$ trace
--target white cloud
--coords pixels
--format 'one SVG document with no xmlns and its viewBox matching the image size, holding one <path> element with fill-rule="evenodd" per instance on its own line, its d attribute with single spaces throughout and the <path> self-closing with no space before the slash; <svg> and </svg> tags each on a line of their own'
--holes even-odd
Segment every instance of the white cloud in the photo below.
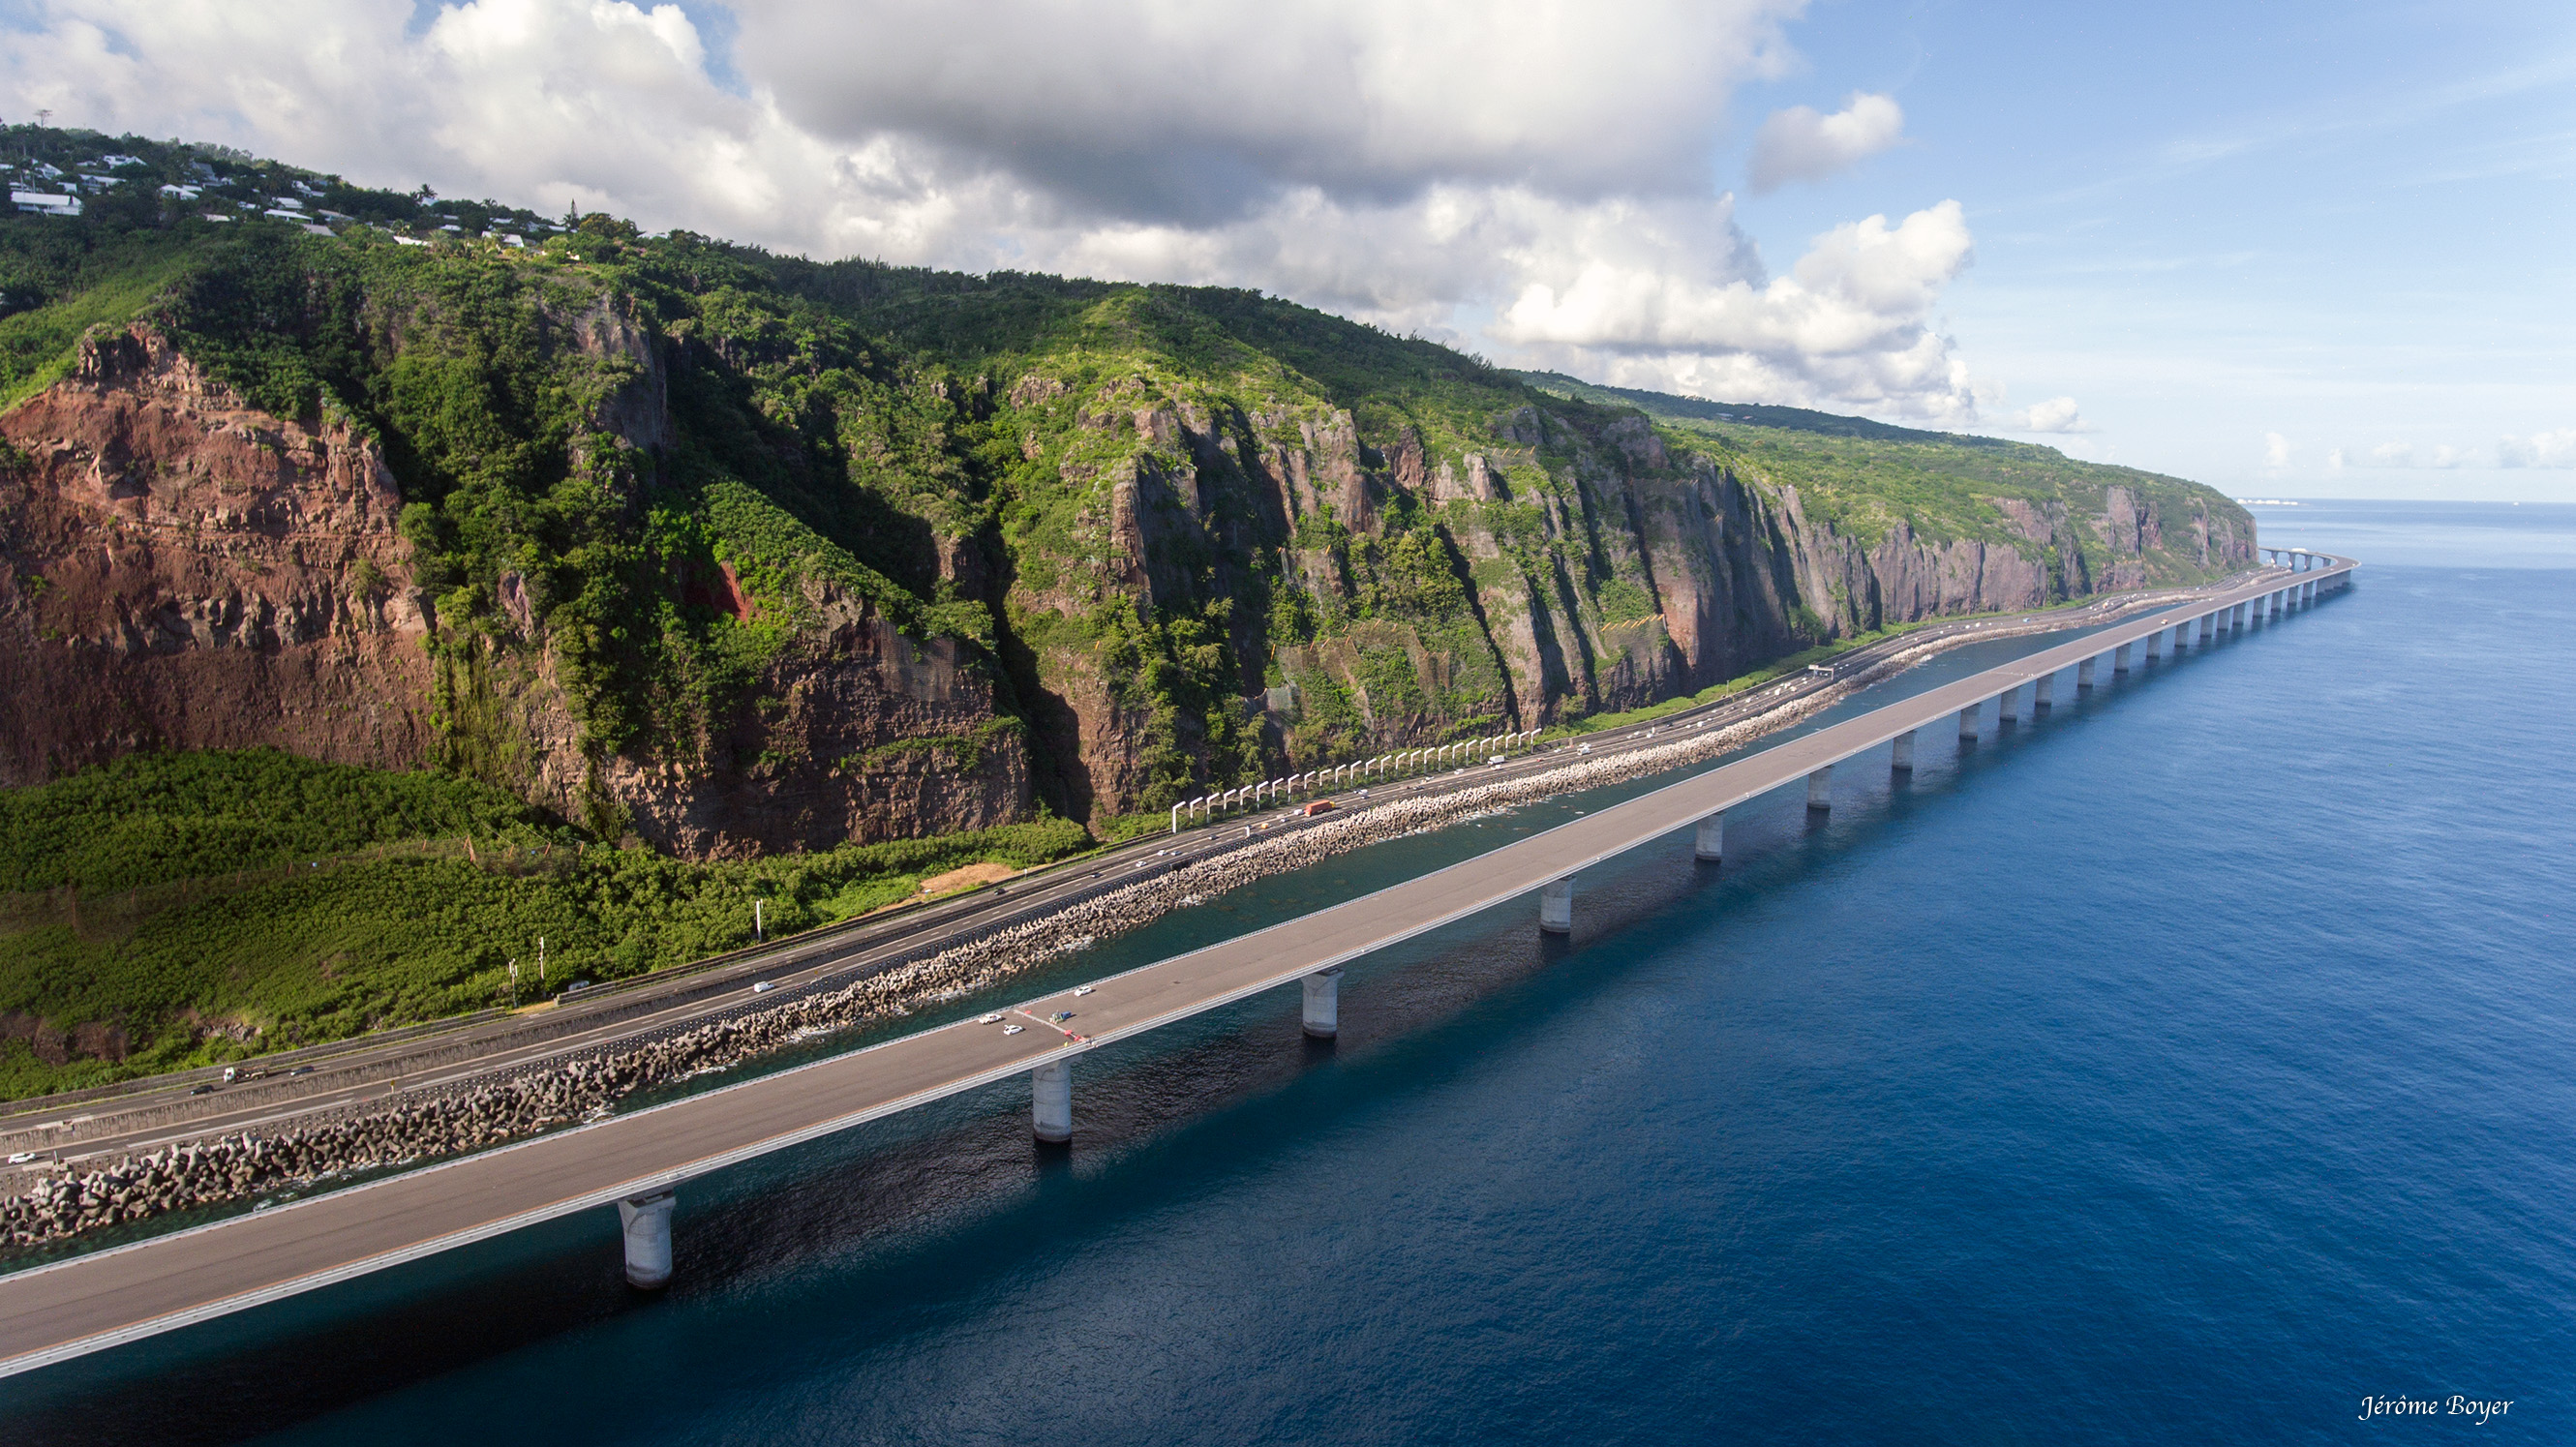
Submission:
<svg viewBox="0 0 2576 1447">
<path fill-rule="evenodd" d="M 1825 179 L 1902 141 L 1903 113 L 1891 96 L 1855 92 L 1841 111 L 1826 116 L 1805 105 L 1776 112 L 1766 120 L 1755 140 L 1749 171 L 1751 189 L 1763 195 L 1789 182 Z"/>
<path fill-rule="evenodd" d="M 2281 433 L 2276 431 L 2265 433 L 2265 468 L 2276 470 L 2290 467 L 2292 455 L 2290 441 Z"/>
<path fill-rule="evenodd" d="M 2563 468 L 2576 466 L 2576 427 L 2532 434 L 2527 437 L 2506 436 L 2500 439 L 2496 448 L 2499 466 L 2518 468 L 2529 467 Z"/>
<path fill-rule="evenodd" d="M 1933 322 L 1941 291 L 1972 259 L 1972 239 L 1956 202 L 1835 227 L 1775 278 L 1707 177 L 1734 86 L 1787 63 L 1780 27 L 1799 0 L 1654 0 L 1580 13 L 1547 0 L 1283 1 L 1252 9 L 1134 0 L 997 0 L 969 21 L 929 0 L 740 0 L 728 28 L 700 26 L 681 5 L 602 0 L 271 0 L 259 6 L 170 5 L 164 0 L 24 0 L 0 53 L 0 114 L 52 107 L 60 124 L 218 140 L 376 184 L 498 198 L 552 212 L 569 202 L 786 250 L 983 270 L 1000 267 L 1250 286 L 1519 361 L 1732 399 L 1839 405 L 1964 425 L 1977 411 L 1966 367 Z M 1774 117 L 1756 154 L 1775 179 L 1817 174 L 1898 140 L 1903 116 L 1888 97 L 1859 95 L 1837 116 Z"/>
<path fill-rule="evenodd" d="M 2484 459 L 2474 451 L 2443 445 L 2426 449 L 2407 442 L 2386 442 L 2357 453 L 2338 448 L 2330 454 L 2329 467 L 2457 469 L 2461 467 L 2484 465 Z"/>
<path fill-rule="evenodd" d="M 1538 239 L 1513 259 L 1522 281 L 1489 331 L 1506 344 L 1611 371 L 1635 385 L 1662 386 L 1714 397 L 1856 402 L 1936 420 L 1973 421 L 1975 403 L 1964 366 L 1930 324 L 1940 289 L 1973 261 L 1972 242 L 1957 202 L 1945 201 L 1890 226 L 1883 215 L 1844 225 L 1818 236 L 1787 277 L 1764 280 L 1748 243 L 1703 255 L 1695 268 L 1672 265 L 1677 246 L 1691 231 L 1717 234 L 1721 218 L 1652 213 L 1621 206 L 1597 208 L 1577 225 Z"/>
<path fill-rule="evenodd" d="M 2076 400 L 2070 396 L 2061 396 L 2010 414 L 2005 422 L 2009 429 L 2038 433 L 2069 434 L 2089 432 L 2093 429 L 2082 417 Z"/>
</svg>

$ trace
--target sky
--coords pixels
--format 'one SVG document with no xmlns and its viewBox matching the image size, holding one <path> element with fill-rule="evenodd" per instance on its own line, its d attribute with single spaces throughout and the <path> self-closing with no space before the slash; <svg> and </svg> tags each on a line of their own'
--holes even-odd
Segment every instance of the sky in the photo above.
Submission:
<svg viewBox="0 0 2576 1447">
<path fill-rule="evenodd" d="M 2576 500 L 2576 8 L 2549 3 L 1911 4 L 1895 0 L 1262 0 L 990 0 L 972 7 L 915 0 L 471 0 L 0 0 L 0 118 L 223 143 L 374 184 L 560 210 L 573 205 L 821 257 L 1255 287 L 1515 365 L 1724 400 L 1777 402 L 2024 439 L 2258 495 Z"/>
</svg>

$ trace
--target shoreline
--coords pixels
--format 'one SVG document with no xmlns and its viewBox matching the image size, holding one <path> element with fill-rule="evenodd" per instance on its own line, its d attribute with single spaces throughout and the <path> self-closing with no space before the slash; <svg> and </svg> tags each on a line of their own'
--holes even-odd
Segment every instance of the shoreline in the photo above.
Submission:
<svg viewBox="0 0 2576 1447">
<path fill-rule="evenodd" d="M 1794 725 L 1867 687 L 1969 643 L 2070 631 L 2062 610 L 1999 628 L 1966 629 L 1921 642 L 1715 729 L 1686 720 L 1691 709 L 1742 706 L 1775 682 L 1702 703 L 1648 723 L 1651 738 L 1670 728 L 1687 736 L 1578 759 L 1530 776 L 1406 799 L 1391 799 L 1125 882 L 1042 915 L 972 933 L 917 959 L 899 959 L 851 980 L 820 983 L 698 1020 L 374 1102 L 335 1107 L 279 1133 L 200 1136 L 86 1172 L 39 1176 L 27 1190 L 0 1199 L 0 1249 L 21 1259 L 0 1262 L 0 1271 L 22 1270 L 61 1256 L 46 1249 L 102 1229 L 185 1212 L 216 1212 L 326 1184 L 342 1185 L 598 1118 L 636 1094 L 741 1066 L 790 1045 L 891 1020 L 990 989 L 1049 961 L 1182 908 L 1363 846 L 1446 827 L 1476 814 L 1658 774 L 1714 758 Z M 2081 610 L 2103 624 L 2201 589 L 2106 598 Z"/>
</svg>

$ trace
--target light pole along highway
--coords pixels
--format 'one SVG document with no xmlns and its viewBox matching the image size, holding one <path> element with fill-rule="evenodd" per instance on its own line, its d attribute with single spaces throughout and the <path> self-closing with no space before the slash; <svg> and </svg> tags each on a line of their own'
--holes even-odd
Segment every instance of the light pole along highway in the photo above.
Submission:
<svg viewBox="0 0 2576 1447">
<path fill-rule="evenodd" d="M 1810 809 L 1830 809 L 1834 768 L 1885 746 L 1891 769 L 1911 769 L 1918 732 L 1955 717 L 1962 737 L 1975 735 L 1991 702 L 2001 720 L 2050 707 L 2070 670 L 2077 690 L 2096 684 L 2103 659 L 2115 675 L 2218 636 L 2297 609 L 2349 584 L 2352 560 L 2302 552 L 2253 582 L 1960 679 L 1724 764 L 1474 858 L 1295 919 L 1001 1011 L 660 1105 L 227 1220 L 0 1276 L 0 1375 L 13 1374 L 259 1305 L 567 1214 L 614 1204 L 623 1219 L 628 1279 L 648 1289 L 669 1280 L 674 1190 L 691 1178 L 1024 1073 L 1033 1080 L 1033 1128 L 1041 1139 L 1064 1140 L 1073 1129 L 1072 1061 L 1080 1054 L 1277 987 L 1302 984 L 1306 1030 L 1327 1036 L 1338 1027 L 1338 966 L 1378 949 L 1536 892 L 1542 930 L 1571 929 L 1575 878 L 1584 869 L 1686 827 L 1703 859 L 1722 854 L 1724 812 L 1777 788 L 1805 781 Z"/>
</svg>

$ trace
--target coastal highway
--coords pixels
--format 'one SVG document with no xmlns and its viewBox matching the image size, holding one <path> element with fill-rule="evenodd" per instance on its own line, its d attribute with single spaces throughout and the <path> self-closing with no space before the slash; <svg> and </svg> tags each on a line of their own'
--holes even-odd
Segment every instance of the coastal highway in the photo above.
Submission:
<svg viewBox="0 0 2576 1447">
<path fill-rule="evenodd" d="M 721 1168 L 1019 1074 L 1243 998 L 1498 905 L 1856 755 L 2153 632 L 2302 582 L 2338 587 L 2351 564 L 2339 559 L 2295 578 L 2284 573 L 2093 634 L 1804 735 L 1435 872 L 1319 912 L 1015 1007 L 1005 1023 L 960 1022 L 678 1101 L 249 1215 L 0 1277 L 0 1376 L 138 1338 L 500 1234 L 545 1219 L 657 1191 Z"/>
<path fill-rule="evenodd" d="M 398 1090 L 438 1086 L 515 1069 L 588 1047 L 678 1027 L 742 1006 L 755 983 L 771 983 L 765 1002 L 840 984 L 1000 924 L 1037 917 L 1144 872 L 1187 864 L 1262 837 L 1305 826 L 1294 805 L 1136 842 L 951 898 L 898 910 L 573 995 L 559 1005 L 482 1013 L 452 1022 L 255 1057 L 240 1067 L 266 1077 L 224 1087 L 219 1069 L 205 1068 L 0 1106 L 0 1154 L 36 1153 L 29 1170 L 100 1161 L 212 1135 L 286 1129 L 299 1119 L 383 1099 Z M 1898 651 L 2036 627 L 2076 628 L 2157 606 L 2217 597 L 2211 588 L 2112 595 L 2082 609 L 1941 622 L 1850 651 L 1832 660 L 1837 676 L 1849 676 Z M 1781 682 L 1628 728 L 1581 736 L 1596 758 L 1655 742 L 1677 728 L 1727 725 L 1788 706 L 1834 683 L 1834 678 L 1795 674 Z M 1518 754 L 1504 770 L 1475 769 L 1370 783 L 1371 804 L 1443 792 L 1557 767 L 1568 760 L 1562 752 Z M 14 1172 L 0 1167 L 0 1191 Z M 2290 576 L 2274 569 L 2255 578 Z"/>
</svg>

